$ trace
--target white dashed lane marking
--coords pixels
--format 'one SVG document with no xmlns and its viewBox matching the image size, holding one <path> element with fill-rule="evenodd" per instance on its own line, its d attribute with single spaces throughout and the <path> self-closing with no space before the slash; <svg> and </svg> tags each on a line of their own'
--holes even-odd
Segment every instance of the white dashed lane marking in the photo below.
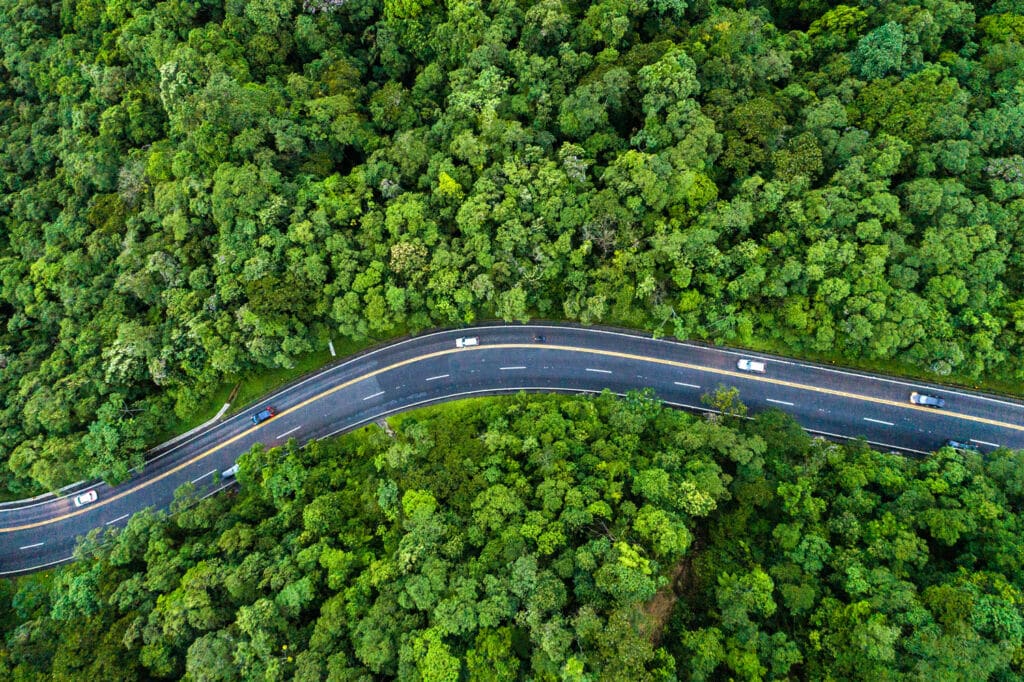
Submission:
<svg viewBox="0 0 1024 682">
<path fill-rule="evenodd" d="M 892 426 L 895 425 L 891 422 L 879 420 L 871 418 L 865 417 L 864 420 L 867 421 L 888 426 Z"/>
<path fill-rule="evenodd" d="M 216 468 L 196 478 L 191 480 L 191 483 L 196 483 L 201 480 L 211 475 L 216 472 Z"/>
</svg>

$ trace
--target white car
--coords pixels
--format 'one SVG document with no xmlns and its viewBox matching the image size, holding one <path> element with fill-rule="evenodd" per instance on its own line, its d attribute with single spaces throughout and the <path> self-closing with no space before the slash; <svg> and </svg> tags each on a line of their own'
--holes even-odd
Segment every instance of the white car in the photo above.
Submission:
<svg viewBox="0 0 1024 682">
<path fill-rule="evenodd" d="M 750 372 L 765 373 L 766 369 L 766 366 L 764 362 L 747 359 L 740 359 L 737 363 L 738 369 Z"/>
<path fill-rule="evenodd" d="M 93 502 L 97 499 L 97 494 L 95 490 L 89 490 L 78 495 L 73 498 L 74 507 L 80 507 Z"/>
<path fill-rule="evenodd" d="M 221 472 L 221 478 L 228 478 L 233 477 L 237 474 L 239 467 L 237 463 L 226 469 Z"/>
<path fill-rule="evenodd" d="M 456 347 L 461 348 L 479 345 L 479 337 L 461 337 L 456 339 Z"/>
</svg>

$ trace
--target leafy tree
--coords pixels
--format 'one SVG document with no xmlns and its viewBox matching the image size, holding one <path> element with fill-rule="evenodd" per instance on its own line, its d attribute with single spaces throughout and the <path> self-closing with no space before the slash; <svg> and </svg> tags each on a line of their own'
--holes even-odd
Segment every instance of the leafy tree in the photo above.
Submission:
<svg viewBox="0 0 1024 682">
<path fill-rule="evenodd" d="M 893 73 L 902 74 L 903 61 L 907 48 L 907 39 L 900 23 L 888 22 L 869 33 L 859 41 L 851 56 L 852 65 L 862 77 L 873 80 Z"/>
</svg>

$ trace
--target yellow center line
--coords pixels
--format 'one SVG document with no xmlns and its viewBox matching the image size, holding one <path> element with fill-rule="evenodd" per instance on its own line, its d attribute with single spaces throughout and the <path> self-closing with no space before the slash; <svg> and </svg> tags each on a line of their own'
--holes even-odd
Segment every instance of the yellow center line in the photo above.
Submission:
<svg viewBox="0 0 1024 682">
<path fill-rule="evenodd" d="M 936 411 L 935 409 L 916 405 L 909 402 L 893 400 L 782 380 L 745 372 L 717 368 L 670 360 L 613 351 L 584 349 L 553 345 L 548 348 L 603 355 L 664 365 L 748 380 L 852 399 L 931 414 L 956 418 L 1024 432 L 1024 425 L 1009 423 L 947 410 Z M 529 347 L 521 344 L 510 344 L 506 347 Z M 503 346 L 492 345 L 491 348 Z"/>
<path fill-rule="evenodd" d="M 278 418 L 291 414 L 315 402 L 353 385 L 387 372 L 418 362 L 455 353 L 502 349 L 534 349 L 555 350 L 605 356 L 657 364 L 776 385 L 883 405 L 935 414 L 934 410 L 909 403 L 797 383 L 753 374 L 634 354 L 615 351 L 549 344 L 544 345 L 511 343 L 507 344 L 493 344 L 461 349 L 447 349 L 417 356 L 371 371 L 319 393 L 277 414 Z M 254 426 L 150 479 L 141 482 L 115 495 L 74 511 L 47 519 L 16 526 L 0 527 L 0 534 L 26 530 L 55 523 L 84 514 L 121 499 L 135 492 L 160 481 L 200 461 L 277 420 L 276 419 Z M 1024 426 L 950 411 L 942 411 L 941 415 L 1024 432 Z"/>
<path fill-rule="evenodd" d="M 254 426 L 245 431 L 234 436 L 150 479 L 141 482 L 119 493 L 83 508 L 51 518 L 17 526 L 4 527 L 0 528 L 0 534 L 32 529 L 82 515 L 103 506 L 110 504 L 146 487 L 158 482 L 215 453 L 264 427 L 275 419 Z M 309 398 L 302 402 L 277 414 L 277 418 L 285 416 L 339 391 L 380 374 L 409 364 L 459 351 L 455 350 L 443 350 L 404 360 L 382 368 L 377 369 L 338 385 Z"/>
</svg>

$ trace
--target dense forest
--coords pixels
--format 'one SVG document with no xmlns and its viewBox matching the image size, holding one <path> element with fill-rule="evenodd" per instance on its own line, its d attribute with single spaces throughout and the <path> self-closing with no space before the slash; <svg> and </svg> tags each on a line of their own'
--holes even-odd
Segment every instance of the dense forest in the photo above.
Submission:
<svg viewBox="0 0 1024 682">
<path fill-rule="evenodd" d="M 589 399 L 530 395 L 452 404 L 404 416 L 391 439 L 376 427 L 326 442 L 249 453 L 241 459 L 240 490 L 195 503 L 184 490 L 173 513 L 138 513 L 122 531 L 87 539 L 75 564 L 21 581 L 17 591 L 0 582 L 0 678 L 14 682 L 174 679 L 202 682 L 245 680 L 364 681 L 395 678 L 428 682 L 486 681 L 861 680 L 1019 680 L 1024 673 L 1024 455 L 1002 450 L 988 458 L 944 449 L 929 459 L 913 460 L 877 453 L 856 442 L 841 446 L 811 439 L 782 412 L 766 412 L 753 420 L 704 418 L 666 409 L 642 393 L 619 399 L 607 394 Z"/>
<path fill-rule="evenodd" d="M 1024 375 L 1024 56 L 1024 18 L 1017 0 L 863 0 L 837 5 L 821 0 L 445 0 L 0 0 L 0 462 L 0 486 L 20 494 L 89 476 L 120 480 L 174 414 L 187 418 L 232 374 L 289 365 L 330 338 L 362 339 L 491 317 L 520 321 L 531 315 L 619 323 L 664 333 L 741 344 L 759 340 L 788 350 L 912 365 L 938 376 Z"/>
</svg>

